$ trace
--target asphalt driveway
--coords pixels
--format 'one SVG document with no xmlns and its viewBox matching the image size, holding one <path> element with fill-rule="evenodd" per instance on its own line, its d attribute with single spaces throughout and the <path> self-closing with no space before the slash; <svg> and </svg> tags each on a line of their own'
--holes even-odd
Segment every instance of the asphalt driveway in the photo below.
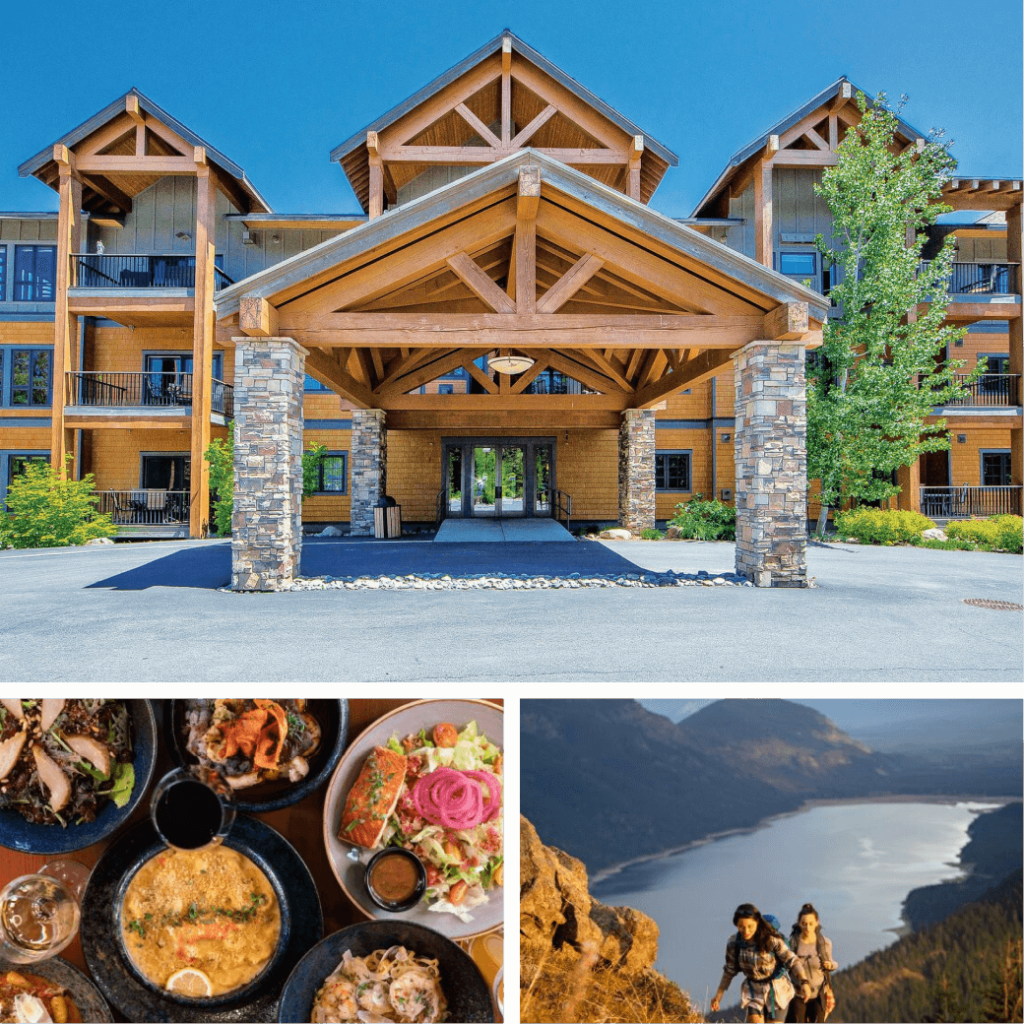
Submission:
<svg viewBox="0 0 1024 1024">
<path fill-rule="evenodd" d="M 621 682 L 669 681 L 1020 682 L 1024 657 L 1021 613 L 967 606 L 963 598 L 1022 602 L 1021 558 L 1009 555 L 845 546 L 812 547 L 807 558 L 817 589 L 769 591 L 734 587 L 525 591 L 329 591 L 257 595 L 223 594 L 231 563 L 227 541 L 176 541 L 79 549 L 0 552 L 0 681 L 400 681 Z M 439 545 L 416 541 L 341 541 L 307 542 L 302 566 L 306 575 L 529 572 L 731 571 L 733 545 L 659 542 Z"/>
</svg>

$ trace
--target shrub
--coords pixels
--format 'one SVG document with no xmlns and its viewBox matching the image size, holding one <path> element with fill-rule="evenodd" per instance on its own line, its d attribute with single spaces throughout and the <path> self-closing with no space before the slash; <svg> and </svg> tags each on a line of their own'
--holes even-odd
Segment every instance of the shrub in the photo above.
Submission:
<svg viewBox="0 0 1024 1024">
<path fill-rule="evenodd" d="M 74 546 L 95 538 L 115 536 L 118 532 L 109 515 L 97 513 L 96 509 L 99 499 L 93 492 L 94 478 L 91 474 L 78 481 L 58 478 L 49 463 L 31 462 L 25 465 L 23 473 L 13 479 L 7 490 L 7 514 L 0 512 L 0 547 L 28 548 Z"/>
<path fill-rule="evenodd" d="M 919 538 L 910 541 L 911 545 L 936 550 L 942 550 L 973 551 L 977 550 L 977 545 L 972 541 L 960 539 L 949 539 L 943 540 L 932 538 Z"/>
<path fill-rule="evenodd" d="M 994 550 L 998 549 L 1021 554 L 1024 543 L 1024 529 L 1024 520 L 1015 516 L 1004 515 L 985 520 L 968 520 L 949 523 L 946 528 L 947 537 L 970 541 L 983 550 Z"/>
<path fill-rule="evenodd" d="M 641 538 L 645 540 L 659 540 L 663 539 L 664 535 L 660 530 L 653 528 L 646 528 L 641 531 Z"/>
<path fill-rule="evenodd" d="M 841 538 L 853 538 L 863 543 L 887 545 L 910 542 L 919 537 L 927 529 L 934 528 L 936 523 L 920 513 L 904 510 L 891 510 L 862 507 L 837 513 L 835 520 L 836 531 Z"/>
<path fill-rule="evenodd" d="M 326 445 L 311 443 L 310 447 L 302 453 L 303 487 L 303 498 L 308 497 L 316 492 L 319 481 L 319 470 L 327 454 Z"/>
<path fill-rule="evenodd" d="M 208 445 L 204 453 L 204 459 L 210 466 L 210 486 L 215 534 L 222 537 L 230 535 L 233 510 L 234 482 L 234 420 L 228 423 L 228 437 L 224 439 L 214 439 Z"/>
<path fill-rule="evenodd" d="M 697 492 L 689 502 L 676 505 L 676 514 L 669 524 L 678 528 L 682 537 L 700 540 L 735 540 L 736 511 L 734 507 L 713 499 L 705 500 L 702 493 Z"/>
</svg>

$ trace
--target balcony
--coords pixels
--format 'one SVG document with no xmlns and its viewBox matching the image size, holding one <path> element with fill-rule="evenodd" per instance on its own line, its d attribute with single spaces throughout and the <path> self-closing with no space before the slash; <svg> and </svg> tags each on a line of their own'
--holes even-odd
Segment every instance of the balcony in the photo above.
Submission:
<svg viewBox="0 0 1024 1024">
<path fill-rule="evenodd" d="M 177 417 L 190 415 L 193 392 L 193 374 L 189 372 L 84 372 L 66 374 L 65 404 L 69 407 L 66 415 L 91 416 L 100 415 L 121 419 L 126 412 L 132 416 Z M 224 423 L 233 416 L 233 386 L 211 377 L 211 414 L 214 421 Z"/>
<path fill-rule="evenodd" d="M 76 289 L 195 289 L 195 256 L 191 254 L 100 254 L 73 254 L 77 269 Z M 217 290 L 235 282 L 219 268 L 215 268 L 215 286 Z"/>
<path fill-rule="evenodd" d="M 936 487 L 920 487 L 920 505 L 922 513 L 932 519 L 962 519 L 1007 514 L 1022 515 L 1022 486 L 982 486 Z"/>
<path fill-rule="evenodd" d="M 948 285 L 951 298 L 955 301 L 971 301 L 974 296 L 1008 295 L 1013 293 L 1013 287 L 1011 269 L 1013 265 L 1009 264 L 953 263 Z"/>
<path fill-rule="evenodd" d="M 1020 374 L 983 374 L 973 383 L 965 383 L 968 379 L 966 375 L 958 375 L 956 379 L 966 387 L 967 394 L 961 399 L 949 402 L 942 408 L 967 407 L 1015 407 L 1020 405 Z"/>
<path fill-rule="evenodd" d="M 98 512 L 110 515 L 113 523 L 118 529 L 119 536 L 130 537 L 188 537 L 189 530 L 190 492 L 182 490 L 133 489 L 94 492 L 99 501 L 97 507 Z"/>
</svg>

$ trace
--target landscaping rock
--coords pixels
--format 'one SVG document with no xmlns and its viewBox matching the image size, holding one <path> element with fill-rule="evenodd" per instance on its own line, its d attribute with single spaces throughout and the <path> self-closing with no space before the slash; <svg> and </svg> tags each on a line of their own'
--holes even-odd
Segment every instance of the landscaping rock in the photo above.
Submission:
<svg viewBox="0 0 1024 1024">
<path fill-rule="evenodd" d="M 600 534 L 601 539 L 618 540 L 629 540 L 633 539 L 633 535 L 628 529 L 620 528 L 607 529 Z"/>
<path fill-rule="evenodd" d="M 336 527 L 332 526 L 328 526 L 318 534 L 322 537 L 339 537 L 343 536 L 342 531 Z"/>
<path fill-rule="evenodd" d="M 682 532 L 680 527 L 674 526 L 669 526 L 666 531 L 666 538 L 675 540 L 682 539 Z"/>
<path fill-rule="evenodd" d="M 943 529 L 936 527 L 934 528 L 927 529 L 921 534 L 922 538 L 934 540 L 945 541 L 948 539 L 947 535 Z"/>
<path fill-rule="evenodd" d="M 113 545 L 114 541 L 108 537 L 99 537 L 87 540 L 85 546 L 100 546 Z"/>
</svg>

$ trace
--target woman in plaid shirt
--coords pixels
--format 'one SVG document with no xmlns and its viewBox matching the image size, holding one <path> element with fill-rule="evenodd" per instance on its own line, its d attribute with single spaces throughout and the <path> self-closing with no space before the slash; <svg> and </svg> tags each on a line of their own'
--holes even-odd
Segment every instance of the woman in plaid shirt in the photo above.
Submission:
<svg viewBox="0 0 1024 1024">
<path fill-rule="evenodd" d="M 781 1022 L 785 1020 L 787 1007 L 796 992 L 788 975 L 790 970 L 799 981 L 803 998 L 809 1000 L 811 991 L 803 964 L 778 933 L 772 928 L 753 904 L 745 903 L 738 907 L 732 920 L 738 931 L 728 941 L 723 975 L 716 994 L 710 1005 L 712 1012 L 719 1010 L 722 997 L 734 976 L 742 972 L 741 1000 L 750 1024 L 762 1024 L 766 1021 Z"/>
</svg>

